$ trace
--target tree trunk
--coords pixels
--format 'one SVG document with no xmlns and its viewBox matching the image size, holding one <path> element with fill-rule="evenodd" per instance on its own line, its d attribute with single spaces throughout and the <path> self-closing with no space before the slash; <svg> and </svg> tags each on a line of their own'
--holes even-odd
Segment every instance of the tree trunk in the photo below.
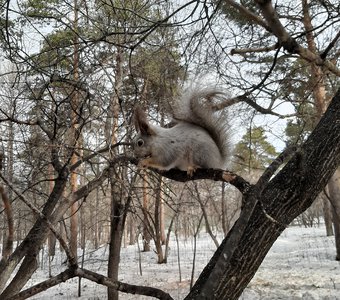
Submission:
<svg viewBox="0 0 340 300">
<path fill-rule="evenodd" d="M 77 243 L 78 237 L 78 202 L 74 202 L 70 209 L 70 248 L 74 256 L 77 257 L 77 251 L 78 241 Z M 76 191 L 77 187 L 77 174 L 72 172 L 71 177 L 71 187 L 72 193 Z"/>
<path fill-rule="evenodd" d="M 122 202 L 123 201 L 122 196 L 115 192 L 115 184 L 112 179 L 117 175 L 112 172 L 111 179 L 111 218 L 110 216 L 111 222 L 110 227 L 111 231 L 110 236 L 109 250 L 108 271 L 108 278 L 117 281 L 118 279 L 118 273 L 120 257 L 120 252 L 123 233 L 124 229 L 125 215 L 126 213 L 125 208 Z M 113 288 L 108 288 L 108 300 L 118 300 L 118 290 Z"/>
<path fill-rule="evenodd" d="M 241 294 L 252 278 L 271 247 L 282 232 L 294 219 L 311 205 L 330 179 L 340 162 L 340 89 L 330 105 L 327 111 L 307 140 L 277 175 L 270 180 L 260 181 L 244 195 L 244 204 L 239 218 L 210 261 L 203 271 L 190 293 L 185 299 L 238 299 Z"/>
<path fill-rule="evenodd" d="M 165 245 L 167 240 L 165 232 L 165 208 L 164 203 L 163 196 L 161 196 L 160 201 L 160 214 L 159 218 L 160 226 L 160 234 L 161 244 L 164 245 Z"/>
<path fill-rule="evenodd" d="M 148 178 L 147 173 L 144 169 L 142 172 L 143 188 L 143 203 L 142 203 L 143 221 L 142 235 L 143 241 L 143 252 L 148 252 L 152 249 L 150 247 L 151 235 L 150 233 L 151 227 L 149 223 L 149 217 L 147 211 L 148 213 L 149 205 L 148 184 Z"/>
<path fill-rule="evenodd" d="M 50 257 L 54 257 L 55 253 L 56 242 L 56 238 L 54 234 L 51 232 L 50 231 L 48 238 L 48 253 Z M 48 175 L 50 182 L 49 181 L 48 194 L 50 194 L 53 190 L 54 184 L 53 179 L 54 171 L 53 173 L 53 168 L 51 164 L 49 164 L 48 169 Z"/>
<path fill-rule="evenodd" d="M 79 100 L 77 88 L 72 93 L 71 105 L 72 109 L 71 114 L 71 121 L 72 119 L 71 130 L 70 145 L 74 146 L 73 153 L 71 159 L 71 166 L 77 162 L 78 158 L 76 154 L 76 149 L 78 145 L 78 113 Z M 78 233 L 78 202 L 74 202 L 71 207 L 70 212 L 70 249 L 77 260 Z M 76 83 L 79 79 L 78 67 L 79 69 L 78 36 L 79 34 L 75 34 L 73 48 L 74 48 L 73 59 L 73 78 Z M 70 177 L 71 192 L 73 193 L 77 190 L 78 186 L 78 177 L 77 172 L 73 171 Z M 73 25 L 75 33 L 78 31 L 78 0 L 74 0 L 74 18 Z"/>
<path fill-rule="evenodd" d="M 221 212 L 222 216 L 221 220 L 222 224 L 222 229 L 224 234 L 224 238 L 226 236 L 229 230 L 229 227 L 227 223 L 228 218 L 227 211 L 225 203 L 225 182 L 222 183 L 221 194 Z"/>
<path fill-rule="evenodd" d="M 14 232 L 14 222 L 12 205 L 5 189 L 1 184 L 0 186 L 0 195 L 2 199 L 5 213 L 7 220 L 7 226 L 8 232 L 4 237 L 2 253 L 2 259 L 0 260 L 7 260 L 13 250 Z"/>
<path fill-rule="evenodd" d="M 340 171 L 338 168 L 337 170 L 334 174 L 329 182 L 328 186 L 330 195 L 331 205 L 334 227 L 335 238 L 336 248 L 336 260 L 340 261 Z"/>
<path fill-rule="evenodd" d="M 0 299 L 6 299 L 20 291 L 30 278 L 37 266 L 36 258 L 40 250 L 41 246 L 48 236 L 49 229 L 40 217 L 20 245 L 16 248 L 10 257 L 6 262 L 0 262 L 0 291 L 2 291 L 7 281 L 17 265 L 18 265 L 23 258 L 25 258 L 16 275 L 0 296 Z M 52 212 L 62 195 L 66 183 L 67 177 L 65 175 L 57 177 L 54 188 L 42 211 L 42 212 L 51 223 L 55 224 L 56 220 L 51 218 Z"/>
<path fill-rule="evenodd" d="M 160 175 L 156 175 L 159 176 L 157 184 L 156 191 L 154 219 L 155 228 L 154 235 L 154 240 L 158 259 L 157 263 L 158 262 L 159 264 L 166 263 L 167 259 L 164 255 L 162 247 L 161 229 L 160 218 L 160 209 L 162 198 L 162 178 Z"/>
<path fill-rule="evenodd" d="M 111 210 L 110 243 L 109 252 L 108 273 L 108 277 L 114 281 L 118 281 L 118 272 L 120 256 L 120 251 L 124 228 L 124 224 L 126 216 L 126 213 L 123 202 L 124 188 L 122 185 L 120 188 L 116 187 L 115 177 L 117 178 L 119 172 L 123 173 L 123 170 L 114 170 L 112 165 L 110 168 L 110 182 L 111 204 Z M 116 60 L 115 83 L 115 91 L 110 104 L 110 108 L 109 117 L 112 116 L 112 126 L 107 127 L 107 133 L 110 133 L 110 146 L 114 145 L 117 141 L 118 123 L 119 112 L 120 108 L 119 103 L 119 93 L 122 87 L 123 77 L 122 63 L 123 53 L 121 48 L 117 46 Z M 118 289 L 108 288 L 108 300 L 118 300 Z M 111 148 L 109 152 L 110 160 L 112 160 L 117 152 L 115 148 Z M 108 118 L 107 124 L 110 124 L 110 118 Z"/>
<path fill-rule="evenodd" d="M 333 236 L 334 234 L 332 220 L 332 215 L 330 202 L 327 197 L 323 197 L 323 212 L 325 224 L 326 230 L 326 235 L 329 236 Z"/>
<path fill-rule="evenodd" d="M 2 191 L 2 199 L 4 206 L 6 217 L 6 223 L 8 227 L 8 232 L 4 231 L 3 238 L 3 244 L 2 259 L 7 259 L 13 250 L 14 232 L 14 220 L 12 207 L 11 203 L 13 198 L 12 197 L 12 191 L 10 190 L 7 191 L 4 187 L 1 187 Z M 5 171 L 7 177 L 10 182 L 13 182 L 13 176 L 14 172 L 13 165 L 13 154 L 14 132 L 13 123 L 9 121 L 8 126 L 8 140 L 7 144 L 8 144 L 6 157 L 7 159 L 7 169 L 3 171 L 3 160 L 5 154 L 0 152 L 1 159 L 0 166 L 0 172 Z M 6 226 L 3 227 L 6 228 Z"/>
<path fill-rule="evenodd" d="M 313 92 L 317 115 L 317 117 L 319 120 L 324 113 L 328 104 L 326 97 L 326 89 L 324 79 L 324 74 L 322 68 L 312 61 L 311 66 L 311 80 L 312 84 L 311 89 Z M 302 0 L 303 16 L 303 20 L 304 26 L 306 30 L 306 36 L 307 40 L 308 48 L 312 53 L 317 54 L 317 49 L 314 36 L 314 30 L 309 12 L 309 5 L 307 0 Z M 340 205 L 340 197 L 336 193 L 336 189 L 329 187 L 330 197 L 333 201 L 332 206 L 333 216 L 332 220 L 334 225 L 334 230 L 336 243 L 337 253 L 340 253 L 340 234 L 339 230 L 340 226 L 340 218 L 336 214 L 336 207 Z M 329 229 L 330 218 L 330 214 L 325 214 L 325 223 L 328 224 Z M 333 182 L 340 181 L 340 177 L 338 178 L 332 178 Z"/>
</svg>

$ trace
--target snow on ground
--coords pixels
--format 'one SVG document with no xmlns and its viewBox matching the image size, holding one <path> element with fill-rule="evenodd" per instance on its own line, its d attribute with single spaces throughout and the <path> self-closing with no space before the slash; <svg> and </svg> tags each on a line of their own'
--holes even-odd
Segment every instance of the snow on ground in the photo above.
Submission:
<svg viewBox="0 0 340 300">
<path fill-rule="evenodd" d="M 324 228 L 311 228 L 289 227 L 281 236 L 273 246 L 257 273 L 240 299 L 244 300 L 301 299 L 311 300 L 324 299 L 340 299 L 340 264 L 335 259 L 335 246 L 334 237 L 326 237 Z M 179 279 L 179 268 L 177 256 L 177 248 L 175 240 L 170 241 L 170 255 L 167 264 L 158 265 L 156 259 L 156 254 L 152 251 L 148 253 L 139 253 L 137 245 L 122 248 L 120 270 L 120 280 L 127 283 L 141 285 L 146 285 L 160 288 L 170 293 L 174 299 L 183 299 L 189 290 L 192 265 L 194 243 L 192 239 L 180 242 L 180 249 L 181 283 Z M 78 279 L 73 279 L 31 298 L 39 300 L 48 299 L 62 300 L 73 299 L 91 300 L 106 299 L 106 288 L 83 279 L 81 283 L 81 297 L 77 298 L 78 284 Z M 195 270 L 196 278 L 207 263 L 214 252 L 215 247 L 209 236 L 202 234 L 198 237 Z M 103 247 L 96 251 L 88 251 L 85 258 L 84 268 L 106 275 L 108 247 Z M 45 257 L 44 267 L 34 274 L 28 286 L 48 278 L 48 269 L 47 258 Z M 65 258 L 60 256 L 54 258 L 51 269 L 54 276 L 64 269 L 63 262 Z M 151 298 L 121 293 L 119 298 L 123 300 L 134 299 L 151 299 Z M 139 264 L 141 264 L 142 274 L 140 273 Z"/>
</svg>

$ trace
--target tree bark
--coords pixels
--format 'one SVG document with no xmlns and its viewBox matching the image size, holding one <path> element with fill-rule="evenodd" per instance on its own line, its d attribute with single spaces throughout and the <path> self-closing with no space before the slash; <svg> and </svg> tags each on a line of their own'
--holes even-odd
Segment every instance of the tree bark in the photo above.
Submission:
<svg viewBox="0 0 340 300">
<path fill-rule="evenodd" d="M 124 173 L 121 167 L 119 171 L 114 171 L 114 166 L 110 166 L 110 177 L 111 209 L 110 243 L 109 252 L 108 273 L 108 277 L 114 281 L 118 281 L 118 272 L 120 257 L 120 251 L 124 228 L 126 213 L 124 203 L 124 186 L 118 187 L 117 188 L 116 183 L 117 173 Z M 115 84 L 115 92 L 111 100 L 110 107 L 110 115 L 113 119 L 112 125 L 109 129 L 110 136 L 109 143 L 110 147 L 117 142 L 119 112 L 120 108 L 119 103 L 119 95 L 123 82 L 123 48 L 117 47 L 116 59 Z M 108 290 L 108 300 L 118 300 L 118 291 L 109 287 Z M 115 148 L 109 150 L 109 155 L 111 162 L 115 155 Z M 108 125 L 110 122 L 110 118 L 108 118 Z"/>
<path fill-rule="evenodd" d="M 320 119 L 324 113 L 327 107 L 328 103 L 326 96 L 326 89 L 324 79 L 325 74 L 319 65 L 318 66 L 315 62 L 311 62 L 311 84 L 312 82 L 311 90 L 313 91 L 313 95 L 316 109 L 317 119 Z M 332 199 L 332 212 L 333 218 L 331 219 L 328 213 L 324 214 L 325 220 L 328 229 L 329 231 L 329 224 L 333 220 L 334 228 L 334 234 L 336 243 L 337 255 L 337 259 L 340 259 L 340 215 L 337 214 L 337 207 L 340 206 L 340 196 L 336 187 L 336 182 L 340 182 L 340 172 L 336 172 L 333 176 L 330 181 L 331 187 L 329 187 L 330 198 Z M 318 53 L 313 32 L 314 30 L 312 23 L 311 17 L 309 11 L 309 6 L 307 0 L 302 0 L 303 18 L 303 22 L 306 32 L 306 36 L 308 48 L 312 53 L 316 54 Z"/>
<path fill-rule="evenodd" d="M 7 281 L 15 268 L 24 257 L 25 258 L 22 264 L 23 268 L 22 267 L 18 270 L 17 274 L 21 272 L 26 273 L 25 277 L 19 275 L 15 277 L 0 296 L 1 299 L 5 299 L 11 295 L 17 293 L 27 282 L 33 273 L 36 266 L 36 258 L 40 250 L 41 245 L 46 239 L 50 229 L 44 224 L 44 220 L 39 218 L 34 225 L 23 241 L 14 251 L 7 261 L 0 263 L 0 291 L 2 291 Z M 67 180 L 67 174 L 63 174 L 56 179 L 54 188 L 49 198 L 41 213 L 49 219 L 56 204 L 61 197 Z M 50 219 L 51 223 L 55 222 Z"/>
<path fill-rule="evenodd" d="M 225 203 L 225 184 L 226 183 L 222 182 L 221 189 L 221 215 L 222 229 L 224 234 L 224 238 L 226 236 L 229 230 L 229 227 L 227 223 L 227 211 Z"/>
<path fill-rule="evenodd" d="M 340 89 L 333 99 L 327 111 L 307 140 L 279 173 L 268 182 L 262 183 L 250 188 L 249 192 L 245 193 L 243 209 L 239 218 L 210 261 L 203 271 L 190 293 L 185 299 L 237 299 L 241 294 L 252 278 L 274 242 L 295 217 L 299 215 L 311 205 L 317 196 L 324 188 L 340 163 Z"/>
<path fill-rule="evenodd" d="M 51 232 L 50 231 L 48 238 L 48 255 L 54 257 L 55 255 L 56 239 L 55 235 Z M 54 171 L 53 173 L 53 168 L 51 164 L 49 164 L 48 169 L 48 176 L 50 181 L 49 183 L 49 187 L 48 194 L 52 194 L 51 193 L 53 190 L 54 184 L 53 179 Z"/>
<path fill-rule="evenodd" d="M 336 253 L 336 260 L 340 261 L 340 207 L 340 172 L 339 167 L 330 180 L 328 184 L 329 191 L 330 197 L 332 214 L 333 218 L 334 230 L 335 235 Z"/>
<path fill-rule="evenodd" d="M 325 224 L 326 230 L 326 235 L 328 236 L 332 236 L 334 235 L 332 219 L 332 215 L 330 202 L 328 198 L 327 197 L 323 197 L 323 212 Z"/>
<path fill-rule="evenodd" d="M 164 202 L 163 198 L 164 196 L 165 195 L 161 196 L 160 203 L 160 236 L 162 245 L 165 245 L 167 240 L 165 232 L 165 209 Z M 163 192 L 162 194 L 164 194 Z"/>
<path fill-rule="evenodd" d="M 111 182 L 111 219 L 110 230 L 111 228 L 110 237 L 109 250 L 108 273 L 108 278 L 114 281 L 118 281 L 118 273 L 120 258 L 120 252 L 125 220 L 126 213 L 125 208 L 123 204 L 123 200 L 117 192 L 115 192 L 115 183 L 113 182 L 115 174 L 112 171 Z M 118 300 L 118 290 L 108 286 L 108 300 Z"/>
<path fill-rule="evenodd" d="M 74 146 L 73 151 L 71 158 L 71 165 L 73 165 L 77 162 L 78 158 L 76 154 L 76 149 L 78 146 L 78 140 L 79 136 L 78 129 L 78 119 L 79 93 L 77 89 L 75 89 L 72 94 L 71 105 L 72 109 L 71 114 L 71 128 L 70 145 Z M 78 236 L 78 203 L 77 201 L 72 204 L 70 211 L 70 248 L 73 253 L 77 258 Z M 79 55 L 78 46 L 79 42 L 78 38 L 78 34 L 75 34 L 73 41 L 73 47 L 74 51 L 73 56 L 73 78 L 76 83 L 79 81 Z M 78 174 L 73 170 L 70 176 L 71 193 L 73 193 L 77 190 L 78 186 Z M 77 33 L 78 29 L 78 0 L 74 0 L 74 16 L 73 25 L 75 33 Z"/>
<path fill-rule="evenodd" d="M 143 252 L 148 252 L 151 250 L 150 246 L 151 236 L 150 232 L 151 228 L 148 215 L 149 204 L 148 185 L 148 176 L 146 171 L 142 169 L 143 190 L 143 201 L 142 206 L 143 218 L 143 222 L 142 226 L 143 226 L 142 230 L 143 246 Z"/>
<path fill-rule="evenodd" d="M 154 240 L 158 259 L 157 263 L 158 262 L 159 264 L 166 263 L 167 259 L 164 255 L 162 247 L 161 231 L 160 216 L 160 210 L 162 194 L 162 177 L 158 176 L 157 180 L 156 193 L 155 201 L 154 218 L 154 224 L 155 228 L 154 235 Z"/>
<path fill-rule="evenodd" d="M 0 260 L 7 260 L 13 250 L 14 232 L 14 224 L 13 211 L 11 203 L 9 198 L 6 192 L 4 187 L 0 184 L 0 195 L 2 199 L 5 213 L 6 214 L 8 230 L 8 233 L 5 235 L 6 239 L 4 239 L 3 244 L 2 255 L 2 259 Z"/>
</svg>

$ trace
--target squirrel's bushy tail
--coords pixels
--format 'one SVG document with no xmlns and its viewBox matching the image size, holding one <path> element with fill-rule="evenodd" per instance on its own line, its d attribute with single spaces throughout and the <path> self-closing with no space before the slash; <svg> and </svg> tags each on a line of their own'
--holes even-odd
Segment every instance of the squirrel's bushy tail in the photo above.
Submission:
<svg viewBox="0 0 340 300">
<path fill-rule="evenodd" d="M 173 115 L 175 120 L 191 123 L 204 128 L 214 140 L 221 152 L 221 156 L 227 159 L 230 157 L 230 126 L 228 122 L 227 113 L 220 111 L 214 111 L 213 106 L 216 102 L 227 99 L 228 95 L 221 89 L 208 87 L 197 87 L 197 86 L 189 89 L 184 92 L 175 106 Z"/>
</svg>

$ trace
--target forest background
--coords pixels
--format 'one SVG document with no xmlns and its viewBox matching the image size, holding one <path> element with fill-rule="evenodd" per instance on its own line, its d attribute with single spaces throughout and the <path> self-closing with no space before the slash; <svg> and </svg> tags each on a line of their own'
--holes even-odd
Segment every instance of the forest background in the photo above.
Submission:
<svg viewBox="0 0 340 300">
<path fill-rule="evenodd" d="M 294 220 L 310 225 L 322 215 L 329 235 L 335 234 L 338 261 L 340 257 L 340 163 L 340 102 L 339 87 L 340 21 L 338 1 L 239 1 L 86 1 L 19 1 L 1 0 L 0 25 L 0 46 L 1 64 L 0 77 L 1 185 L 2 207 L 0 212 L 1 224 L 0 299 L 24 299 L 72 277 L 83 277 L 108 286 L 108 299 L 118 299 L 118 291 L 138 293 L 171 300 L 171 295 L 155 288 L 134 286 L 129 283 L 118 283 L 119 255 L 123 239 L 132 245 L 141 236 L 143 240 L 143 251 L 150 251 L 150 240 L 154 245 L 158 263 L 166 263 L 170 232 L 180 236 L 194 235 L 204 227 L 219 248 L 186 299 L 214 294 L 217 299 L 237 299 L 254 275 L 264 257 L 281 232 Z M 191 178 L 176 170 L 165 172 L 138 170 L 131 152 L 131 141 L 135 133 L 131 125 L 131 117 L 135 104 L 142 103 L 155 123 L 164 124 L 168 123 L 172 104 L 183 88 L 193 82 L 222 86 L 231 95 L 215 108 L 227 113 L 234 136 L 235 150 L 227 171 L 200 170 Z M 38 254 L 46 243 L 53 258 L 58 242 L 68 258 L 68 264 L 63 272 L 32 288 L 21 291 L 38 267 Z M 77 249 L 95 249 L 105 243 L 109 244 L 108 271 L 106 276 L 79 267 Z M 226 237 L 220 245 L 215 237 L 217 231 Z"/>
</svg>

